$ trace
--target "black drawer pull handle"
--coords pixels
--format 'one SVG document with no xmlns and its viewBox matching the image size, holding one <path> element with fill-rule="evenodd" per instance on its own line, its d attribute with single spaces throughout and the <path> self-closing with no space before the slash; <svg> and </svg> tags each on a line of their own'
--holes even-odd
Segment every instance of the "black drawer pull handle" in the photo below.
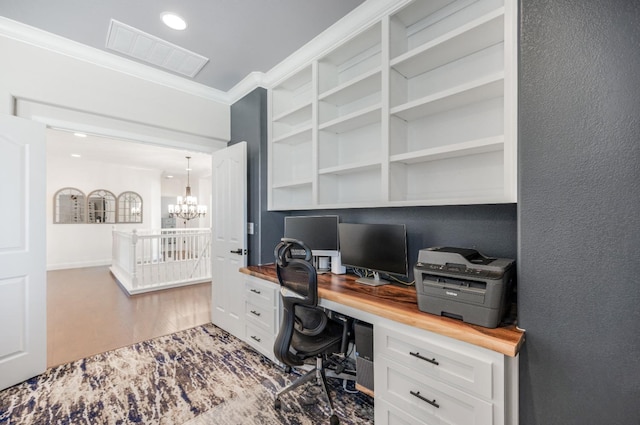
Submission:
<svg viewBox="0 0 640 425">
<path fill-rule="evenodd" d="M 261 342 L 261 339 L 255 336 L 251 336 L 251 338 L 258 342 Z"/>
<path fill-rule="evenodd" d="M 261 313 L 253 310 L 251 310 L 251 313 L 258 317 L 261 316 Z"/>
<path fill-rule="evenodd" d="M 257 294 L 261 294 L 261 291 L 256 289 L 251 289 L 250 291 Z"/>
<path fill-rule="evenodd" d="M 439 365 L 439 363 L 435 358 L 431 359 L 425 357 L 420 355 L 418 352 L 414 353 L 415 352 L 410 352 L 409 354 L 422 360 L 424 360 L 435 365 Z"/>
<path fill-rule="evenodd" d="M 430 400 L 422 396 L 421 396 L 419 390 L 418 392 L 410 391 L 410 394 L 431 405 L 437 408 L 441 407 L 437 404 L 435 398 L 434 400 Z"/>
</svg>

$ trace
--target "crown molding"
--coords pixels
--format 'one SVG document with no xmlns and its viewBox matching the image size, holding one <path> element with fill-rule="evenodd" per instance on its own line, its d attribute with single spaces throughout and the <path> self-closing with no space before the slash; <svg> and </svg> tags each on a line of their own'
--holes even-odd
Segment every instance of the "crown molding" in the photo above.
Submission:
<svg viewBox="0 0 640 425">
<path fill-rule="evenodd" d="M 229 104 L 227 93 L 201 84 L 176 75 L 153 68 L 96 48 L 88 46 L 7 18 L 0 16 L 0 35 L 8 38 L 93 64 L 99 66 L 152 82 L 190 94 L 223 103 Z"/>
<path fill-rule="evenodd" d="M 290 74 L 296 71 L 330 51 L 334 47 L 380 19 L 412 1 L 413 0 L 367 0 L 320 34 L 297 50 L 266 73 L 254 72 L 250 74 L 228 92 L 230 103 L 234 103 L 258 87 L 262 87 L 268 89 Z"/>
<path fill-rule="evenodd" d="M 41 48 L 100 66 L 203 98 L 231 105 L 258 87 L 269 88 L 291 73 L 296 71 L 329 51 L 334 47 L 393 11 L 412 1 L 410 0 L 366 0 L 365 2 L 286 58 L 267 72 L 252 72 L 227 92 L 215 89 L 187 79 L 125 58 L 96 48 L 84 45 L 54 34 L 0 16 L 0 35 Z"/>
<path fill-rule="evenodd" d="M 264 82 L 267 88 L 271 87 L 290 74 L 298 70 L 327 53 L 335 47 L 381 19 L 396 10 L 413 0 L 367 0 L 352 11 L 274 67 L 265 74 Z"/>
<path fill-rule="evenodd" d="M 227 92 L 229 104 L 233 104 L 255 89 L 259 87 L 267 88 L 266 79 L 266 74 L 262 72 L 254 71 L 249 74 L 241 81 L 232 88 Z"/>
</svg>

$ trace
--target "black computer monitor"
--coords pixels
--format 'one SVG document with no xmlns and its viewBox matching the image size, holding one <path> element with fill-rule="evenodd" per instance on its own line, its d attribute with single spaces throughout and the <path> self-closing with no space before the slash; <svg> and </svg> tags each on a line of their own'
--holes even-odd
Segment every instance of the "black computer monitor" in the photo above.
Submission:
<svg viewBox="0 0 640 425">
<path fill-rule="evenodd" d="M 406 228 L 404 224 L 367 224 L 339 223 L 339 232 L 340 251 L 343 265 L 374 272 L 374 278 L 360 278 L 356 282 L 378 286 L 389 282 L 379 278 L 379 273 L 404 277 L 408 277 L 408 266 Z"/>
<path fill-rule="evenodd" d="M 312 251 L 312 255 L 320 257 L 329 257 L 337 255 L 338 251 L 338 225 L 339 217 L 336 215 L 325 215 L 323 216 L 286 216 L 284 222 L 284 237 L 291 238 L 303 241 Z"/>
</svg>

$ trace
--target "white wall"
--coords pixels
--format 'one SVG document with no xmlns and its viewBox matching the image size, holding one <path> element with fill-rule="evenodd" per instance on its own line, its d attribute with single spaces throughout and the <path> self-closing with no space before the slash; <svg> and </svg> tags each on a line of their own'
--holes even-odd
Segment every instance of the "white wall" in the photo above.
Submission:
<svg viewBox="0 0 640 425">
<path fill-rule="evenodd" d="M 0 54 L 2 61 L 0 68 L 0 113 L 15 114 L 47 122 L 45 117 L 23 115 L 15 111 L 21 102 L 59 108 L 66 111 L 88 112 L 96 117 L 119 120 L 131 131 L 131 125 L 147 126 L 150 133 L 168 134 L 167 139 L 179 132 L 185 137 L 173 137 L 177 141 L 193 139 L 195 144 L 203 145 L 202 151 L 213 151 L 225 144 L 230 138 L 230 109 L 228 104 L 215 100 L 153 82 L 86 61 L 10 38 L 27 30 L 4 20 L 0 20 Z M 41 39 L 59 40 L 54 35 L 38 34 Z M 94 49 L 100 55 L 110 55 Z"/>
<path fill-rule="evenodd" d="M 131 224 L 116 224 L 117 229 L 127 231 L 137 228 L 161 228 L 161 172 L 157 170 L 143 170 L 127 168 L 118 165 L 73 158 L 62 158 L 49 156 L 47 160 L 47 270 L 104 265 L 111 264 L 112 248 L 112 224 L 53 224 L 53 201 L 55 192 L 64 187 L 74 187 L 81 190 L 87 195 L 93 190 L 104 189 L 113 192 L 116 196 L 125 191 L 132 191 L 140 194 L 143 200 L 143 223 Z"/>
<path fill-rule="evenodd" d="M 167 84 L 152 82 L 125 72 L 117 71 L 105 64 L 109 62 L 101 59 L 106 53 L 96 50 L 82 57 L 95 55 L 96 61 L 76 59 L 58 46 L 67 42 L 59 37 L 29 28 L 0 17 L 0 113 L 13 114 L 46 123 L 51 126 L 61 125 L 75 130 L 104 129 L 104 134 L 170 146 L 206 152 L 212 152 L 225 146 L 230 137 L 230 108 L 228 103 L 207 95 L 204 86 L 202 92 L 183 90 Z M 68 160 L 50 161 L 47 166 L 47 265 L 49 269 L 109 264 L 111 257 L 111 224 L 79 224 L 53 225 L 53 193 L 64 186 L 76 187 L 86 193 L 96 189 L 106 189 L 118 194 L 126 189 L 138 192 L 144 200 L 144 225 L 121 225 L 122 228 L 145 227 L 160 228 L 161 174 L 123 168 L 102 163 L 66 164 Z M 71 47 L 86 51 L 90 48 L 80 46 Z M 127 60 L 111 55 L 116 60 Z"/>
</svg>

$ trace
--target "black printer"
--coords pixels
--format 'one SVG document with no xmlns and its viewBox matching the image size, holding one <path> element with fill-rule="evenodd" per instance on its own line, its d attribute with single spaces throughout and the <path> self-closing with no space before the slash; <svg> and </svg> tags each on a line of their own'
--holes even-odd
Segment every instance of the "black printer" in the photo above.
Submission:
<svg viewBox="0 0 640 425">
<path fill-rule="evenodd" d="M 515 275 L 515 260 L 487 257 L 472 249 L 447 247 L 435 247 L 420 250 L 414 270 L 419 309 L 424 312 L 460 319 L 465 322 L 491 328 L 496 328 L 507 310 L 512 282 Z"/>
</svg>

